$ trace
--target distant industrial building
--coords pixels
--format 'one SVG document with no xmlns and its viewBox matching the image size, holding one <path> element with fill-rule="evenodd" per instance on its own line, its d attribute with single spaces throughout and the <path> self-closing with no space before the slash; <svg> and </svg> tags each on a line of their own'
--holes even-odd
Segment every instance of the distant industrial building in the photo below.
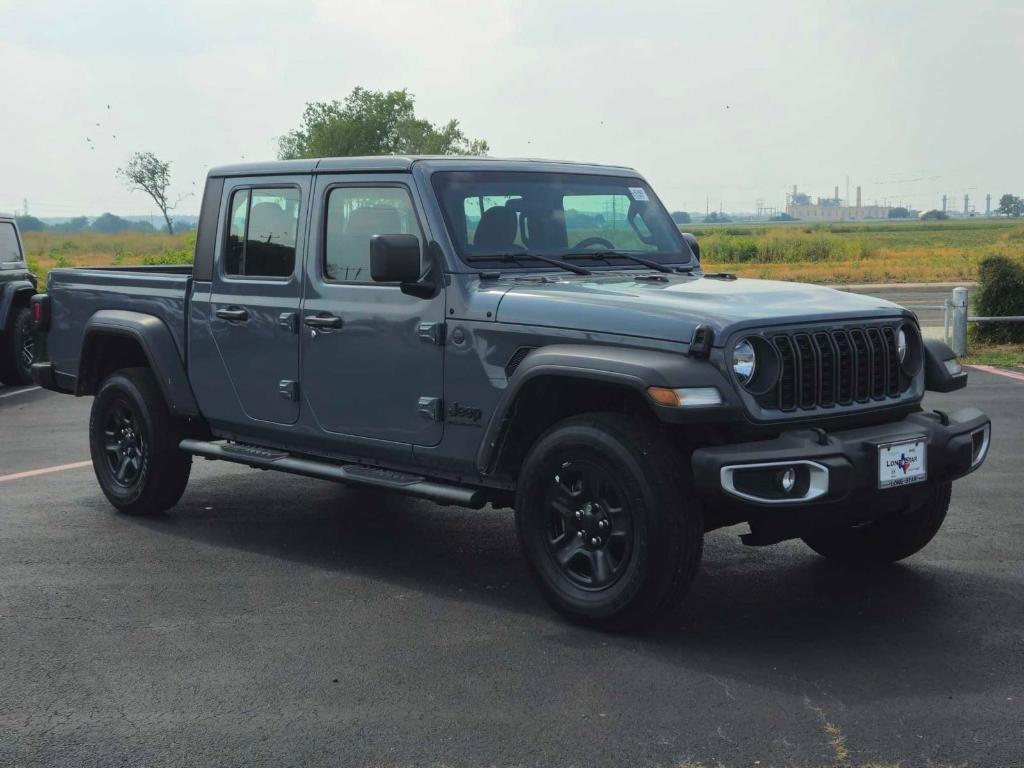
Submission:
<svg viewBox="0 0 1024 768">
<path fill-rule="evenodd" d="M 831 198 L 818 197 L 817 202 L 812 202 L 810 196 L 799 192 L 794 184 L 792 194 L 787 195 L 786 213 L 796 219 L 810 221 L 856 221 L 868 219 L 887 219 L 892 206 L 862 205 L 861 186 L 856 187 L 856 205 L 845 204 L 839 197 L 839 187 L 835 186 L 835 195 Z"/>
</svg>

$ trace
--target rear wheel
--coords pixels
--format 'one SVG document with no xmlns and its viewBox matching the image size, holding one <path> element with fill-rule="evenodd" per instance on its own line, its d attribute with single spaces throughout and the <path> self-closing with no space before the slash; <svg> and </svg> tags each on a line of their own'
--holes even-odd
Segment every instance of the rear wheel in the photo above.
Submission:
<svg viewBox="0 0 1024 768">
<path fill-rule="evenodd" d="M 704 529 L 688 476 L 675 450 L 653 425 L 618 414 L 599 413 L 573 417 L 562 421 L 540 438 L 523 463 L 516 503 L 516 520 L 520 540 L 536 580 L 550 604 L 573 620 L 618 630 L 645 621 L 677 602 L 690 585 L 700 564 Z"/>
<path fill-rule="evenodd" d="M 826 558 L 848 563 L 882 563 L 898 561 L 914 554 L 924 548 L 938 532 L 945 519 L 951 498 L 951 483 L 947 482 L 929 487 L 924 499 L 917 507 L 906 512 L 857 526 L 825 529 L 807 535 L 802 539 L 811 549 Z"/>
<path fill-rule="evenodd" d="M 34 341 L 31 310 L 27 307 L 14 307 L 12 311 L 8 331 L 2 342 L 0 350 L 0 382 L 14 387 L 31 383 L 31 368 L 34 357 Z"/>
<path fill-rule="evenodd" d="M 174 505 L 185 491 L 191 468 L 191 456 L 179 451 L 180 429 L 172 417 L 151 371 L 146 368 L 131 368 L 114 372 L 102 382 L 93 403 L 90 420 L 90 448 L 95 473 L 103 492 L 114 507 L 127 514 L 142 515 L 164 511 Z"/>
</svg>

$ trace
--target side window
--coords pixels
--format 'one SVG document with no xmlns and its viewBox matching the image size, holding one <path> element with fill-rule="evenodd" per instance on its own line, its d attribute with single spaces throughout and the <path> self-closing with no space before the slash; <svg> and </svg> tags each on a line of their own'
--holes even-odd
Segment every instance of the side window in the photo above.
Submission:
<svg viewBox="0 0 1024 768">
<path fill-rule="evenodd" d="M 398 234 L 412 234 L 422 238 L 408 190 L 403 187 L 337 187 L 329 191 L 327 203 L 324 263 L 324 274 L 327 279 L 348 282 L 372 282 L 370 267 L 370 240 L 373 235 Z"/>
<path fill-rule="evenodd" d="M 255 188 L 235 190 L 231 199 L 229 232 L 224 267 L 226 274 L 235 276 L 290 277 L 294 272 L 300 201 L 300 191 L 293 188 Z"/>
<path fill-rule="evenodd" d="M 13 225 L 7 222 L 4 222 L 0 224 L 0 262 L 20 262 L 22 257 L 16 233 Z"/>
</svg>

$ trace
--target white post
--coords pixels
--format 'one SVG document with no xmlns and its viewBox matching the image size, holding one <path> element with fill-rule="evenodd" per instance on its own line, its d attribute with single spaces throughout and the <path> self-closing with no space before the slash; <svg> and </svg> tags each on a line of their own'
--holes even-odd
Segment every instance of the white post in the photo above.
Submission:
<svg viewBox="0 0 1024 768">
<path fill-rule="evenodd" d="M 968 300 L 968 290 L 964 287 L 953 288 L 951 301 L 953 316 L 953 337 L 952 350 L 959 357 L 965 356 L 967 352 L 967 322 Z"/>
</svg>

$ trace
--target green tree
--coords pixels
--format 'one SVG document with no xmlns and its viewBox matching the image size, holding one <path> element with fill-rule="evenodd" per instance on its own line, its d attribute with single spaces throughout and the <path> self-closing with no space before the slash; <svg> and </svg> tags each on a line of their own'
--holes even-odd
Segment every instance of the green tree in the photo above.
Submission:
<svg viewBox="0 0 1024 768">
<path fill-rule="evenodd" d="M 1024 200 L 1020 197 L 1010 194 L 1005 194 L 1000 197 L 999 205 L 996 212 L 1003 215 L 1017 217 L 1024 215 Z"/>
<path fill-rule="evenodd" d="M 61 232 L 68 233 L 85 231 L 89 226 L 89 218 L 82 216 L 74 217 L 63 223 L 52 225 L 51 230 L 55 232 Z"/>
<path fill-rule="evenodd" d="M 152 231 L 155 229 L 147 222 L 143 222 L 128 220 L 115 215 L 108 212 L 103 214 L 89 225 L 92 231 L 108 234 L 131 231 Z"/>
<path fill-rule="evenodd" d="M 403 154 L 465 155 L 486 154 L 489 148 L 486 140 L 468 139 L 461 130 L 457 120 L 453 119 L 440 126 L 416 116 L 413 96 L 406 89 L 384 92 L 355 87 L 343 102 L 310 102 L 306 106 L 300 127 L 279 138 L 279 159 L 291 159 L 319 157 Z"/>
<path fill-rule="evenodd" d="M 922 220 L 947 220 L 949 217 L 947 213 L 936 209 L 932 209 L 925 213 L 921 217 Z"/>
<path fill-rule="evenodd" d="M 169 197 L 170 177 L 170 163 L 159 160 L 152 152 L 136 152 L 130 156 L 129 161 L 125 167 L 118 169 L 117 173 L 130 189 L 142 191 L 151 197 L 165 219 L 168 233 L 173 235 L 173 223 L 169 214 L 184 197 L 179 197 L 172 204 Z"/>
<path fill-rule="evenodd" d="M 914 217 L 914 213 L 906 207 L 894 207 L 888 213 L 888 218 L 893 219 L 906 219 Z"/>
<path fill-rule="evenodd" d="M 671 217 L 674 223 L 679 224 L 689 224 L 692 220 L 690 214 L 684 211 L 675 211 L 671 213 Z"/>
<path fill-rule="evenodd" d="M 27 214 L 16 217 L 16 222 L 18 227 L 21 232 L 36 231 L 44 231 L 47 227 L 45 223 L 36 217 Z"/>
</svg>

